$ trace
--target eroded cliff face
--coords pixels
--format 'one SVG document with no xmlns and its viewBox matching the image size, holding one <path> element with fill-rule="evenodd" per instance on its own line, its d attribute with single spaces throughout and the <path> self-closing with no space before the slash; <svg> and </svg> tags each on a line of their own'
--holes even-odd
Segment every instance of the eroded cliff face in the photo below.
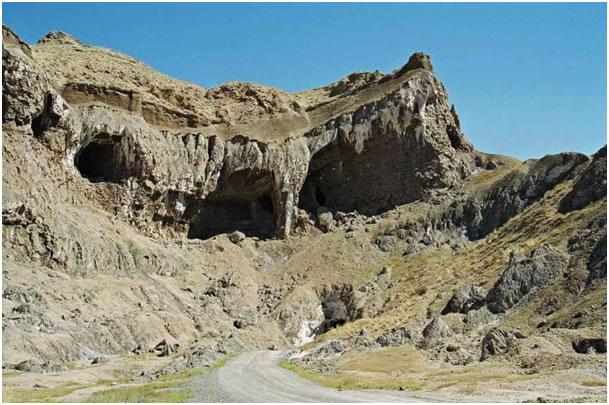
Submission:
<svg viewBox="0 0 609 405">
<path fill-rule="evenodd" d="M 38 138 L 63 160 L 66 169 L 95 183 L 116 183 L 123 189 L 116 202 L 123 216 L 148 234 L 185 234 L 189 237 L 202 238 L 237 230 L 251 236 L 267 237 L 288 237 L 292 231 L 295 212 L 299 205 L 313 215 L 321 205 L 337 211 L 357 211 L 367 214 L 375 214 L 458 186 L 473 170 L 472 148 L 461 133 L 454 108 L 450 109 L 445 88 L 433 75 L 428 55 L 414 54 L 404 68 L 391 75 L 374 77 L 351 94 L 343 92 L 325 104 L 292 109 L 281 107 L 289 101 L 273 102 L 258 126 L 250 117 L 244 125 L 240 119 L 202 127 L 198 121 L 184 122 L 176 118 L 173 125 L 159 126 L 168 119 L 142 107 L 142 96 L 133 89 L 133 83 L 116 77 L 112 87 L 98 84 L 99 80 L 75 84 L 60 71 L 46 72 L 43 67 L 53 69 L 50 59 L 80 48 L 86 53 L 92 49 L 64 34 L 52 32 L 36 47 L 35 57 L 42 55 L 42 63 L 24 53 L 19 42 L 7 43 L 5 51 L 5 93 L 7 108 L 4 119 Z M 233 89 L 239 89 L 262 105 L 266 105 L 255 94 L 260 88 L 234 84 L 205 92 L 213 107 L 213 94 L 223 102 L 234 97 Z M 104 64 L 118 55 L 99 50 Z M 189 114 L 201 114 L 201 108 L 194 108 Z M 22 89 L 30 89 L 26 98 L 22 96 Z M 242 104 L 249 110 L 247 99 Z"/>
<path fill-rule="evenodd" d="M 564 153 L 526 161 L 474 151 L 461 132 L 456 108 L 448 103 L 447 91 L 433 73 L 430 57 L 418 53 L 393 74 L 358 72 L 322 88 L 294 94 L 247 83 L 232 83 L 208 90 L 166 77 L 123 54 L 82 44 L 65 33 L 50 33 L 32 48 L 4 27 L 3 76 L 3 364 L 15 368 L 25 359 L 45 369 L 51 362 L 78 361 L 87 366 L 99 356 L 138 356 L 161 345 L 161 354 L 177 351 L 155 373 L 210 364 L 227 353 L 313 342 L 310 365 L 325 366 L 345 353 L 369 354 L 404 345 L 443 369 L 504 355 L 512 362 L 536 363 L 538 358 L 514 358 L 508 347 L 529 347 L 548 336 L 553 343 L 533 355 L 552 363 L 559 352 L 562 364 L 607 369 L 600 356 L 576 357 L 571 345 L 606 333 L 606 147 L 590 158 L 579 153 Z M 494 311 L 488 291 L 498 291 L 511 302 Z M 516 338 L 515 325 L 531 338 Z M 561 260 L 546 260 L 555 248 Z"/>
</svg>

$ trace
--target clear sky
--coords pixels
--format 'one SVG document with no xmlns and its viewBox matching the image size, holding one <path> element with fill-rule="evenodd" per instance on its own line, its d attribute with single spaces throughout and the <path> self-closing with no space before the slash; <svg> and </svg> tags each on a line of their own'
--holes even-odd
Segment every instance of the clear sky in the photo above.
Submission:
<svg viewBox="0 0 609 405">
<path fill-rule="evenodd" d="M 411 53 L 421 50 L 431 55 L 437 76 L 444 82 L 460 115 L 464 132 L 479 150 L 525 158 L 563 151 L 578 151 L 591 154 L 606 142 L 607 97 L 606 42 L 606 4 L 231 4 L 31 4 L 3 3 L 3 22 L 32 44 L 49 31 L 62 29 L 86 43 L 112 48 L 130 55 L 169 75 L 208 87 L 232 80 L 251 81 L 291 91 L 323 86 L 352 72 L 377 69 L 388 72 L 404 64 Z"/>
</svg>

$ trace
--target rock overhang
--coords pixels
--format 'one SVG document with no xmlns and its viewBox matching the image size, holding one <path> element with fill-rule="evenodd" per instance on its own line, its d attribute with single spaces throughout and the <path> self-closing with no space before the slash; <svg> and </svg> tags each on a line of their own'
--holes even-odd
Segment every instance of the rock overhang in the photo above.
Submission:
<svg viewBox="0 0 609 405">
<path fill-rule="evenodd" d="M 292 220 L 299 206 L 314 215 L 320 205 L 327 204 L 330 210 L 357 211 L 374 214 L 423 197 L 430 191 L 456 187 L 470 174 L 473 163 L 472 148 L 461 132 L 454 106 L 449 107 L 445 88 L 432 72 L 431 57 L 416 52 L 404 66 L 393 74 L 368 78 L 365 85 L 305 111 L 273 112 L 251 121 L 192 127 L 187 113 L 179 118 L 175 127 L 158 126 L 162 120 L 152 119 L 143 97 L 127 85 L 101 86 L 95 83 L 71 82 L 49 92 L 63 94 L 69 106 L 61 124 L 64 133 L 52 131 L 53 137 L 64 136 L 65 142 L 42 135 L 43 142 L 67 145 L 64 151 L 68 169 L 78 174 L 79 166 L 97 170 L 124 168 L 124 175 L 96 173 L 96 179 L 132 179 L 129 186 L 139 202 L 148 200 L 151 213 L 159 207 L 150 199 L 152 195 L 179 195 L 179 199 L 165 198 L 167 204 L 188 204 L 186 208 L 165 207 L 164 211 L 176 222 L 190 222 L 191 226 L 201 226 L 206 199 L 215 204 L 249 204 L 252 216 L 244 215 L 246 209 L 221 208 L 222 213 L 239 212 L 247 221 L 256 222 L 258 206 L 266 207 L 265 214 L 272 213 L 272 228 L 277 236 L 288 237 L 292 230 Z M 113 165 L 92 166 L 82 161 L 83 151 L 104 144 L 100 149 L 116 155 Z M 78 45 L 82 44 L 65 33 L 50 33 L 38 47 L 50 42 L 61 45 Z M 234 187 L 234 178 L 250 180 L 255 183 Z M 28 62 L 41 74 L 45 74 L 34 59 Z M 255 197 L 247 189 L 262 187 Z M 107 148 L 106 138 L 114 140 L 112 149 Z M 231 198 L 222 197 L 228 188 L 232 190 Z M 171 120 L 173 116 L 166 111 L 160 113 Z M 233 224 L 226 231 L 238 230 Z M 65 102 L 57 95 L 58 103 Z"/>
</svg>

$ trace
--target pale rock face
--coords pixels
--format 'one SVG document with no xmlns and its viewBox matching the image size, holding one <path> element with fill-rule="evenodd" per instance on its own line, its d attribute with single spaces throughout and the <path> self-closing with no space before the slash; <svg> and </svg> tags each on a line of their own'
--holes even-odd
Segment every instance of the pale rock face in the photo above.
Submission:
<svg viewBox="0 0 609 405">
<path fill-rule="evenodd" d="M 278 307 L 276 311 L 276 316 L 280 325 L 286 336 L 297 346 L 303 345 L 313 340 L 315 336 L 315 332 L 318 327 L 324 320 L 324 313 L 319 299 L 316 292 L 312 289 L 308 287 L 298 287 L 291 291 Z"/>
<path fill-rule="evenodd" d="M 485 298 L 489 310 L 494 313 L 499 313 L 507 311 L 534 290 L 550 282 L 567 268 L 569 259 L 566 253 L 548 244 L 543 244 L 538 247 L 527 257 L 518 252 L 512 252 L 508 266 Z"/>
<path fill-rule="evenodd" d="M 329 217 L 338 210 L 373 214 L 459 186 L 473 169 L 472 148 L 461 133 L 442 83 L 423 65 L 407 66 L 394 75 L 356 75 L 328 90 L 328 103 L 313 101 L 308 105 L 281 91 L 247 84 L 232 84 L 209 90 L 181 87 L 185 97 L 159 93 L 147 84 L 135 89 L 133 76 L 109 84 L 76 77 L 74 72 L 60 69 L 74 53 L 91 65 L 88 54 L 131 65 L 137 62 L 115 53 L 86 46 L 64 33 L 50 33 L 32 50 L 7 28 L 3 29 L 3 127 L 7 130 L 4 144 L 6 161 L 3 223 L 12 225 L 2 234 L 6 262 L 37 266 L 81 275 L 148 272 L 167 279 L 201 267 L 201 262 L 187 245 L 182 255 L 162 242 L 163 238 L 207 239 L 222 232 L 240 236 L 233 249 L 245 249 L 244 236 L 288 238 L 292 233 L 295 214 L 300 208 L 315 214 L 319 206 L 327 206 Z M 154 308 L 173 308 L 176 314 L 100 321 L 86 328 L 87 317 L 75 312 L 65 319 L 42 319 L 50 331 L 79 331 L 58 343 L 9 327 L 10 353 L 22 353 L 35 346 L 40 357 L 74 358 L 82 349 L 90 353 L 120 353 L 159 342 L 166 324 L 174 325 L 181 343 L 210 320 L 243 333 L 254 333 L 265 325 L 255 310 L 256 286 L 229 286 L 216 297 L 203 294 L 204 316 L 191 307 L 189 293 L 176 293 L 167 287 L 147 299 L 156 302 Z M 316 292 L 296 290 L 274 311 L 281 334 L 298 345 L 309 341 L 326 318 Z M 146 304 L 138 301 L 136 285 L 124 284 L 125 296 L 144 309 Z M 205 92 L 205 105 L 194 104 L 186 109 L 190 95 Z M 224 109 L 221 120 L 211 116 Z M 176 112 L 175 103 L 182 103 L 183 110 Z M 78 341 L 92 341 L 85 349 Z M 136 236 L 128 225 L 140 231 Z M 166 99 L 166 109 L 158 103 Z"/>
<path fill-rule="evenodd" d="M 458 186 L 472 170 L 471 148 L 460 132 L 454 111 L 449 108 L 445 88 L 431 73 L 429 57 L 416 54 L 398 74 L 380 79 L 370 76 L 367 83 L 389 86 L 393 90 L 385 95 L 363 101 L 360 105 L 345 109 L 342 99 L 307 112 L 299 111 L 282 116 L 273 128 L 273 116 L 260 124 L 262 128 L 271 125 L 274 141 L 260 141 L 255 125 L 246 126 L 239 135 L 229 137 L 213 134 L 226 132 L 226 128 L 208 127 L 166 130 L 152 124 L 148 116 L 142 115 L 129 98 L 133 90 L 107 89 L 102 91 L 83 85 L 64 93 L 77 104 L 71 107 L 51 87 L 45 73 L 16 45 L 5 50 L 4 86 L 7 109 L 3 117 L 19 126 L 31 126 L 46 145 L 60 155 L 74 171 L 94 181 L 118 181 L 133 180 L 121 199 L 122 211 L 133 224 L 149 223 L 143 230 L 150 233 L 181 232 L 189 227 L 189 236 L 204 238 L 219 233 L 241 230 L 250 235 L 288 237 L 292 231 L 294 211 L 300 205 L 314 213 L 322 198 L 331 210 L 358 210 L 364 213 L 377 213 L 426 196 L 429 192 Z M 83 46 L 65 33 L 51 33 L 38 45 L 70 49 Z M 239 225 L 233 220 L 236 210 L 251 211 L 250 223 Z M 165 230 L 152 218 L 163 212 L 164 221 L 182 225 Z M 299 123 L 303 120 L 321 122 L 318 126 L 304 127 Z M 202 225 L 206 217 L 219 218 L 216 224 Z M 228 87 L 217 95 L 230 94 L 240 86 Z M 164 196 L 165 206 L 151 198 L 159 194 Z M 281 127 L 293 128 L 282 134 Z M 300 134 L 293 137 L 295 128 Z"/>
<path fill-rule="evenodd" d="M 315 331 L 317 327 L 322 323 L 317 320 L 313 321 L 303 321 L 300 329 L 298 333 L 296 343 L 295 341 L 296 346 L 302 346 L 313 341 L 315 338 Z"/>
</svg>

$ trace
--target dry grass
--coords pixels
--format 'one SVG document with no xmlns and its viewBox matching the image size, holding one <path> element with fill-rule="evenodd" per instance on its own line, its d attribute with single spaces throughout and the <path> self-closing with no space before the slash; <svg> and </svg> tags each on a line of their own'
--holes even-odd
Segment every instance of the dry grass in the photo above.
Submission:
<svg viewBox="0 0 609 405">
<path fill-rule="evenodd" d="M 322 373 L 285 361 L 281 362 L 280 365 L 306 378 L 325 386 L 341 389 L 381 389 L 396 390 L 402 387 L 408 390 L 417 391 L 437 391 L 448 388 L 457 390 L 462 393 L 470 394 L 478 390 L 480 384 L 514 383 L 539 378 L 543 378 L 546 374 L 532 375 L 518 374 L 504 365 L 487 362 L 483 365 L 477 364 L 466 366 L 452 366 L 427 360 L 421 353 L 411 346 L 401 346 L 388 348 L 367 352 L 351 352 L 344 355 L 333 363 L 337 370 L 331 373 Z"/>
<path fill-rule="evenodd" d="M 223 366 L 227 360 L 226 357 L 217 361 L 210 367 L 206 369 L 187 369 L 179 373 L 167 375 L 149 383 L 138 385 L 120 387 L 95 393 L 88 398 L 85 402 L 117 403 L 132 402 L 159 402 L 174 403 L 187 402 L 192 395 L 191 390 L 185 387 L 191 378 L 204 372 L 208 372 Z"/>
<path fill-rule="evenodd" d="M 305 350 L 327 340 L 352 336 L 364 326 L 373 337 L 396 326 L 407 325 L 422 327 L 429 315 L 440 312 L 455 289 L 466 284 L 475 284 L 490 288 L 505 269 L 512 249 L 521 249 L 525 254 L 544 242 L 565 247 L 573 232 L 586 227 L 588 223 L 604 215 L 607 201 L 603 199 L 581 210 L 563 214 L 557 210 L 560 201 L 571 188 L 572 181 L 568 180 L 558 185 L 537 202 L 533 204 L 482 240 L 476 241 L 454 254 L 450 249 L 431 250 L 404 258 L 396 255 L 385 258 L 385 264 L 390 265 L 395 286 L 384 293 L 390 299 L 381 315 L 373 319 L 363 319 L 344 325 L 316 338 Z M 514 383 L 550 375 L 543 373 L 533 376 L 525 375 L 499 367 L 492 371 L 486 361 L 484 370 L 475 366 L 461 367 L 450 367 L 446 370 L 434 370 L 430 362 L 407 351 L 412 349 L 395 348 L 362 353 L 348 353 L 335 361 L 336 372 L 327 375 L 286 365 L 303 376 L 328 386 L 347 388 L 381 388 L 394 389 L 402 385 L 411 389 L 438 390 L 450 387 L 464 393 L 479 391 L 485 383 Z M 549 317 L 549 321 L 560 320 L 575 312 L 574 308 L 590 306 L 605 299 L 606 291 L 605 287 L 587 291 Z M 531 305 L 516 309 L 502 323 L 527 333 L 534 329 L 542 316 Z M 554 286 L 547 291 L 541 291 L 531 298 L 531 304 L 548 296 Z M 484 187 L 486 182 L 496 181 L 503 174 L 497 173 L 495 179 L 479 179 L 477 184 L 469 187 Z M 587 386 L 606 385 L 604 380 L 586 380 Z M 518 162 L 514 160 L 510 164 L 517 166 Z"/>
<path fill-rule="evenodd" d="M 60 402 L 60 398 L 61 398 L 75 391 L 93 386 L 95 386 L 90 384 L 81 384 L 73 382 L 69 382 L 60 386 L 51 388 L 31 389 L 7 389 L 3 384 L 3 402 L 7 402 L 16 403 L 25 402 L 29 403 L 32 402 L 36 403 L 41 402 Z"/>
<path fill-rule="evenodd" d="M 607 386 L 607 382 L 605 378 L 605 380 L 599 379 L 588 379 L 581 382 L 581 386 L 592 387 Z"/>
<path fill-rule="evenodd" d="M 511 157 L 499 155 L 491 155 L 495 161 L 503 163 L 494 170 L 485 170 L 474 176 L 466 183 L 465 188 L 466 191 L 482 190 L 488 187 L 522 164 L 519 160 Z"/>
</svg>

